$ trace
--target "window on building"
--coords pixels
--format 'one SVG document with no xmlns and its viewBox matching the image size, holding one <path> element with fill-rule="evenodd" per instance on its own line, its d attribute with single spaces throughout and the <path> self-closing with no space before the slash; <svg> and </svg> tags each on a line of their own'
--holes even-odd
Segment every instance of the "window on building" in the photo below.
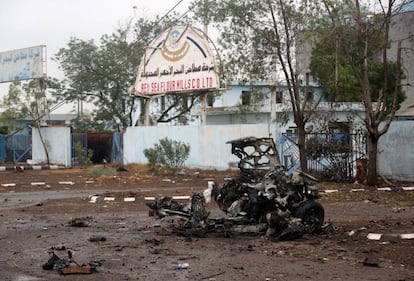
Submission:
<svg viewBox="0 0 414 281">
<path fill-rule="evenodd" d="M 290 128 L 286 129 L 286 134 L 288 137 L 292 137 L 296 136 L 297 132 L 297 128 L 295 127 L 288 127 Z"/>
<path fill-rule="evenodd" d="M 242 105 L 250 105 L 251 101 L 251 95 L 252 95 L 251 91 L 242 91 L 241 96 Z"/>
<path fill-rule="evenodd" d="M 166 100 L 165 102 L 166 97 L 164 96 L 162 96 L 161 99 L 161 110 L 164 111 L 166 107 Z"/>
<path fill-rule="evenodd" d="M 140 99 L 140 107 L 141 113 L 142 115 L 145 111 L 145 103 L 144 99 Z"/>
<path fill-rule="evenodd" d="M 189 105 L 189 98 L 188 96 L 184 96 L 182 99 L 183 107 L 184 110 L 187 110 Z"/>
<path fill-rule="evenodd" d="M 282 103 L 283 101 L 283 91 L 276 91 L 276 103 Z"/>
<path fill-rule="evenodd" d="M 350 140 L 349 141 L 350 127 L 351 127 L 349 122 L 331 122 L 328 124 L 329 128 L 329 132 L 332 136 L 334 142 L 336 143 L 345 144 L 349 144 Z"/>
<path fill-rule="evenodd" d="M 314 100 L 314 92 L 312 91 L 308 91 L 305 97 L 305 98 L 307 101 L 311 101 Z"/>
<path fill-rule="evenodd" d="M 214 101 L 215 101 L 215 97 L 213 93 L 208 93 L 207 96 L 207 105 L 211 107 L 213 107 Z"/>
</svg>

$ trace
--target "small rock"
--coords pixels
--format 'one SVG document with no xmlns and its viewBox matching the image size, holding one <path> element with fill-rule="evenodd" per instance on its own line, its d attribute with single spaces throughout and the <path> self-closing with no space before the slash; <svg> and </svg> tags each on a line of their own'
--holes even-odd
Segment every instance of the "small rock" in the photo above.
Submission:
<svg viewBox="0 0 414 281">
<path fill-rule="evenodd" d="M 108 240 L 105 238 L 107 237 L 102 236 L 95 235 L 91 236 L 88 240 L 91 242 L 99 242 Z"/>
<path fill-rule="evenodd" d="M 395 213 L 400 213 L 401 212 L 401 208 L 397 207 L 395 207 L 391 210 Z"/>
<path fill-rule="evenodd" d="M 119 172 L 128 172 L 128 169 L 124 168 L 126 167 L 121 166 L 119 167 L 118 167 L 116 171 Z"/>
<path fill-rule="evenodd" d="M 375 267 L 379 267 L 380 261 L 375 259 L 373 259 L 365 258 L 363 262 L 363 265 L 366 266 Z"/>
<path fill-rule="evenodd" d="M 76 218 L 72 219 L 69 223 L 70 226 L 75 227 L 89 227 L 91 219 L 91 217 L 86 217 L 84 218 Z"/>
</svg>

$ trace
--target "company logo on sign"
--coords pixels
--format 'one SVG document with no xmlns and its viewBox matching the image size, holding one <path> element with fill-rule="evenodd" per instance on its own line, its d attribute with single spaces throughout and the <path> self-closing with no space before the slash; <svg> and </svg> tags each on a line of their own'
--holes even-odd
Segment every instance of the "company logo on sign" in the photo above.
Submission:
<svg viewBox="0 0 414 281">
<path fill-rule="evenodd" d="M 180 33 L 178 30 L 174 29 L 174 30 L 170 32 L 167 42 L 161 49 L 161 53 L 166 60 L 171 61 L 177 61 L 183 59 L 184 57 L 188 52 L 190 45 L 187 41 L 180 40 L 184 43 L 179 45 Z"/>
<path fill-rule="evenodd" d="M 170 93 L 214 90 L 218 89 L 220 84 L 217 73 L 216 60 L 216 54 L 212 49 L 207 37 L 201 30 L 187 26 L 175 26 L 165 31 L 150 44 L 143 57 L 138 71 L 137 80 L 135 86 L 135 94 L 147 96 Z"/>
</svg>

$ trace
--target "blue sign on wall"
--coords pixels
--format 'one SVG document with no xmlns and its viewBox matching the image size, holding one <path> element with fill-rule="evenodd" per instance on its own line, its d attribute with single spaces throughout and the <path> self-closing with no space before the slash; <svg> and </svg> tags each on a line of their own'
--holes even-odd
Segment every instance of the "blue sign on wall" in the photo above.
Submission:
<svg viewBox="0 0 414 281">
<path fill-rule="evenodd" d="M 46 75 L 45 71 L 46 57 L 46 46 L 41 45 L 28 48 L 4 52 L 0 52 L 0 83 L 5 82 L 9 82 L 13 81 L 17 78 L 19 80 L 24 80 L 44 77 Z"/>
</svg>

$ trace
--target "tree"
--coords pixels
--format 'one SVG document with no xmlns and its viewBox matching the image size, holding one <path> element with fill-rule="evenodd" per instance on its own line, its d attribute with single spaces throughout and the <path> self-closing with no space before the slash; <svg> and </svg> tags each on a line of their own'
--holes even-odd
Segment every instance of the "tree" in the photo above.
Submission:
<svg viewBox="0 0 414 281">
<path fill-rule="evenodd" d="M 181 119 L 185 119 L 187 114 L 196 103 L 197 105 L 200 101 L 200 93 L 190 93 L 188 94 L 176 94 L 163 97 L 165 104 L 161 109 L 157 118 L 157 123 L 167 123 L 173 120 L 178 119 L 181 123 L 185 123 L 188 121 Z"/>
<path fill-rule="evenodd" d="M 336 67 L 334 57 L 335 50 L 331 40 L 325 37 L 316 44 L 312 51 L 310 67 L 311 74 L 325 90 L 326 99 L 331 102 L 360 102 L 362 98 L 361 88 L 358 79 L 353 70 L 353 68 L 345 58 L 344 49 L 339 55 L 340 59 Z M 378 94 L 381 88 L 384 87 L 384 64 L 376 58 L 369 58 L 369 79 L 372 89 L 372 98 L 375 103 L 378 98 Z M 388 74 L 387 88 L 388 98 L 395 88 L 397 70 L 395 62 L 389 61 L 388 64 L 389 76 Z M 398 98 L 398 105 L 404 100 L 405 96 L 404 92 L 400 91 Z M 386 102 L 387 106 L 386 108 L 390 109 L 393 101 L 389 98 Z M 335 68 L 338 69 L 338 76 L 335 76 Z M 405 79 L 403 74 L 401 78 Z"/>
<path fill-rule="evenodd" d="M 357 79 L 354 75 L 352 67 L 347 62 L 344 56 L 337 53 L 337 47 L 336 42 L 331 40 L 332 36 L 332 32 L 329 30 L 324 30 L 317 32 L 323 34 L 318 34 L 318 42 L 313 46 L 310 64 L 310 72 L 312 76 L 324 89 L 327 100 L 331 102 L 355 102 L 361 100 L 361 94 Z"/>
<path fill-rule="evenodd" d="M 41 119 L 50 112 L 53 102 L 51 95 L 61 90 L 61 86 L 57 80 L 52 78 L 47 79 L 43 78 L 28 81 L 23 83 L 18 80 L 13 81 L 9 88 L 8 94 L 4 96 L 0 106 L 4 108 L 4 111 L 0 115 L 7 120 L 24 120 L 30 117 L 33 126 L 38 129 L 40 139 L 44 148 L 47 161 L 49 164 L 49 156 L 47 146 L 43 138 L 40 128 Z M 21 128 L 16 128 L 16 130 L 23 129 Z"/>
<path fill-rule="evenodd" d="M 320 100 L 314 100 L 307 98 L 307 82 L 307 74 L 297 67 L 295 60 L 295 47 L 302 43 L 304 31 L 313 28 L 314 21 L 318 13 L 318 1 L 294 1 L 272 0 L 261 1 L 257 0 L 244 0 L 240 1 L 224 0 L 218 0 L 214 20 L 221 23 L 222 37 L 219 42 L 222 47 L 227 69 L 233 78 L 243 81 L 278 80 L 285 83 L 298 132 L 298 141 L 301 169 L 307 172 L 307 166 L 305 144 L 305 126 L 313 117 Z M 275 78 L 276 73 L 282 73 L 282 78 Z"/>
<path fill-rule="evenodd" d="M 109 127 L 121 129 L 133 125 L 131 116 L 135 105 L 135 100 L 131 95 L 131 89 L 135 80 L 136 72 L 136 68 L 139 62 L 144 47 L 141 41 L 131 43 L 127 42 L 128 28 L 123 29 L 121 28 L 111 35 L 106 35 L 102 36 L 100 46 L 95 45 L 93 41 L 86 41 L 75 38 L 71 38 L 66 48 L 61 48 L 54 58 L 59 62 L 65 76 L 68 90 L 61 94 L 61 98 L 71 101 L 91 102 L 95 107 L 93 112 L 94 119 L 109 123 Z M 145 41 L 143 37 L 141 40 Z"/>
<path fill-rule="evenodd" d="M 132 20 L 127 24 L 118 28 L 113 34 L 102 36 L 99 45 L 90 40 L 83 40 L 71 37 L 67 47 L 60 49 L 54 59 L 59 62 L 65 75 L 68 88 L 60 97 L 69 101 L 84 101 L 94 104 L 93 115 L 97 122 L 106 124 L 106 128 L 122 130 L 129 126 L 138 125 L 134 113 L 139 110 L 139 100 L 143 104 L 150 100 L 145 98 L 133 96 L 133 87 L 135 83 L 138 67 L 142 56 L 146 48 L 155 37 L 171 24 L 176 23 L 177 14 L 171 14 L 170 18 L 161 20 L 158 16 L 154 19 L 138 18 L 134 24 Z M 166 105 L 157 119 L 158 122 L 168 122 L 183 115 L 188 112 L 196 101 L 196 96 L 189 94 L 165 98 Z M 98 124 L 91 124 L 95 127 L 99 127 Z M 191 101 L 187 104 L 187 99 Z"/>
<path fill-rule="evenodd" d="M 366 112 L 364 120 L 368 135 L 368 174 L 367 183 L 374 186 L 377 182 L 377 164 L 378 142 L 381 136 L 387 132 L 403 97 L 401 89 L 401 81 L 403 77 L 401 55 L 401 41 L 392 43 L 397 45 L 396 59 L 394 63 L 389 60 L 390 44 L 389 35 L 391 23 L 394 11 L 398 11 L 398 5 L 402 5 L 405 1 L 390 0 L 386 1 L 376 1 L 374 6 L 363 6 L 359 0 L 350 0 L 336 1 L 324 0 L 323 2 L 331 20 L 328 25 L 333 26 L 340 44 L 343 48 L 345 57 L 352 70 L 360 89 L 362 101 Z"/>
</svg>

